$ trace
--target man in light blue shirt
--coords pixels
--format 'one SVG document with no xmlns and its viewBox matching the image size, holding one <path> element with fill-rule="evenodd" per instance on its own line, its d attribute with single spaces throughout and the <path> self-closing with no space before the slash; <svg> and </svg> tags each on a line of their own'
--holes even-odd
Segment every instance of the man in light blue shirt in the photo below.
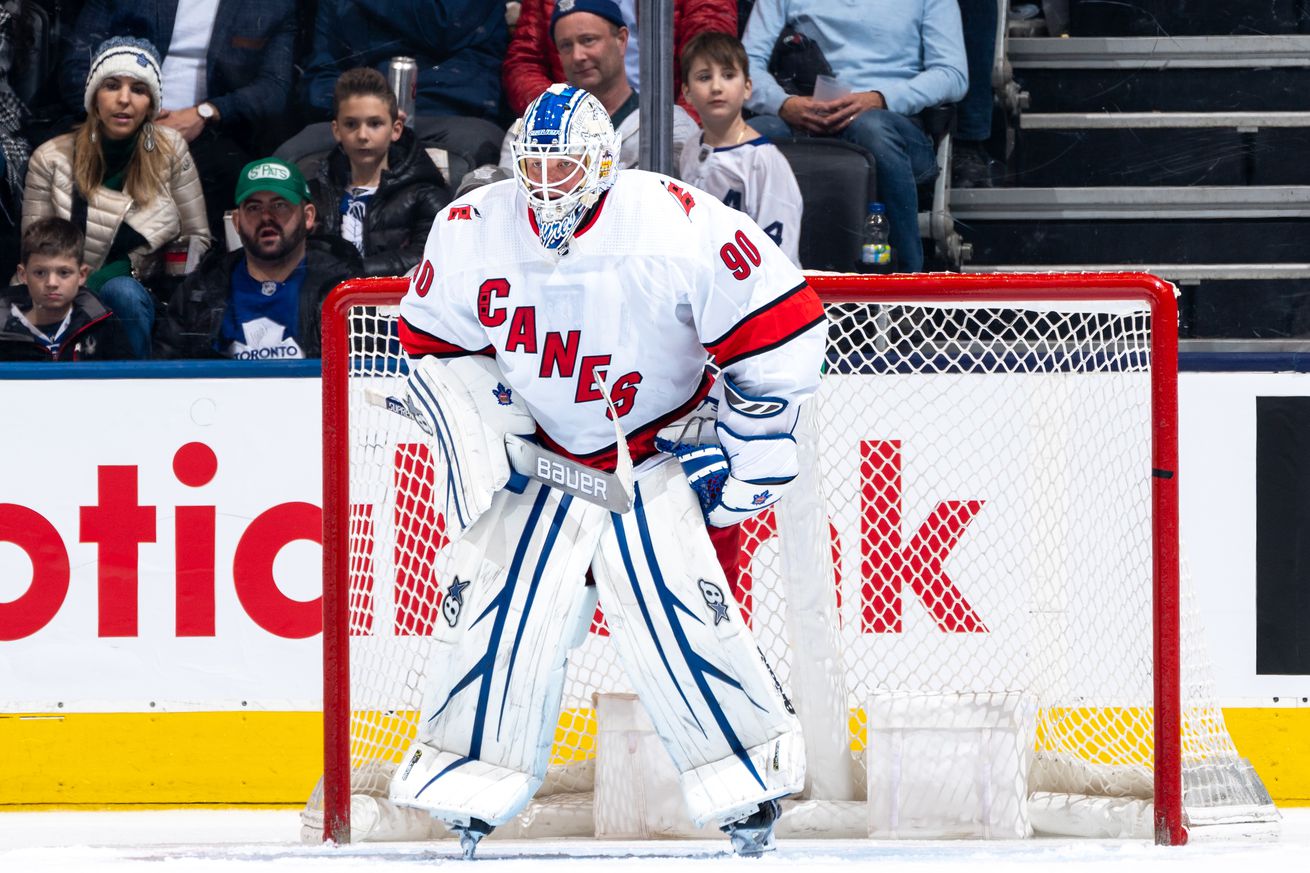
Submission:
<svg viewBox="0 0 1310 873">
<path fill-rule="evenodd" d="M 879 196 L 885 205 L 891 228 L 891 241 L 899 270 L 910 272 L 923 269 L 923 252 L 917 224 L 917 183 L 932 179 L 936 171 L 931 141 L 914 116 L 925 108 L 960 100 L 967 92 L 968 78 L 958 0 L 757 0 L 743 38 L 752 69 L 754 88 L 746 106 L 757 115 L 749 124 L 765 136 L 807 135 L 840 137 L 866 148 L 876 159 Z M 840 83 L 852 92 L 829 102 L 786 94 L 766 69 L 775 43 L 787 23 L 816 42 Z"/>
</svg>

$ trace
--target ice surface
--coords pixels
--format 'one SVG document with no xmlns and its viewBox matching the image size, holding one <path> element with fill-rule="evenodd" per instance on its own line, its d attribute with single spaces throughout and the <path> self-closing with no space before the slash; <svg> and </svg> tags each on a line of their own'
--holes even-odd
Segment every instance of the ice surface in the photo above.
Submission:
<svg viewBox="0 0 1310 873">
<path fill-rule="evenodd" d="M 493 834 L 480 848 L 476 869 L 598 871 L 605 873 L 684 871 L 842 870 L 903 868 L 916 873 L 995 873 L 1014 870 L 1035 873 L 1056 864 L 1072 866 L 1078 873 L 1125 873 L 1144 871 L 1280 873 L 1305 869 L 1310 855 L 1310 808 L 1284 810 L 1280 837 L 1273 841 L 1207 833 L 1183 848 L 1162 848 L 1145 842 L 1053 839 L 1000 842 L 923 842 L 778 840 L 779 850 L 761 859 L 740 859 L 730 855 L 727 840 L 708 842 L 496 841 Z M 108 812 L 0 812 L 0 871 L 7 873 L 120 873 L 142 871 L 164 873 L 399 873 L 463 865 L 456 842 L 335 847 L 300 845 L 298 810 L 172 810 Z"/>
</svg>

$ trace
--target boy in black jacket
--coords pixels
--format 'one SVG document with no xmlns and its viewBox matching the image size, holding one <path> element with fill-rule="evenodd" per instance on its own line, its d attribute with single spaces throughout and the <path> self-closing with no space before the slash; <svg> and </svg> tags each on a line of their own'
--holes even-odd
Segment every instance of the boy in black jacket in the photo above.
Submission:
<svg viewBox="0 0 1310 873">
<path fill-rule="evenodd" d="M 56 216 L 35 221 L 23 235 L 17 277 L 22 283 L 0 292 L 0 360 L 53 361 L 104 360 L 130 357 L 119 321 L 97 298 L 83 287 L 90 269 L 83 261 L 83 234 L 70 222 Z"/>
<path fill-rule="evenodd" d="M 310 187 L 319 216 L 320 232 L 341 236 L 359 250 L 364 266 L 364 275 L 402 275 L 419 263 L 434 217 L 451 199 L 441 174 L 417 139 L 399 116 L 396 98 L 382 74 L 371 68 L 354 68 L 342 74 L 335 85 L 332 130 L 338 145 L 322 161 Z"/>
</svg>

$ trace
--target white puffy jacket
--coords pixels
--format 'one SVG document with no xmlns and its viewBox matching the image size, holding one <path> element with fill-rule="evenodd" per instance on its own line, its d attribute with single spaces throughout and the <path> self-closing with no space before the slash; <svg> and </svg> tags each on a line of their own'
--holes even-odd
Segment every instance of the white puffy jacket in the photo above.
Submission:
<svg viewBox="0 0 1310 873">
<path fill-rule="evenodd" d="M 102 187 L 96 189 L 87 200 L 87 221 L 84 260 L 93 271 L 101 267 L 121 223 L 125 222 L 147 240 L 147 245 L 133 250 L 129 254 L 135 273 L 148 273 L 143 262 L 167 243 L 180 238 L 201 238 L 208 249 L 210 238 L 203 194 L 196 168 L 184 138 L 171 129 L 155 124 L 155 134 L 173 145 L 174 155 L 167 188 L 142 208 L 125 193 Z M 24 196 L 22 223 L 24 230 L 38 219 L 50 216 L 71 218 L 74 187 L 73 158 L 74 134 L 68 133 L 47 141 L 32 154 L 28 167 Z"/>
</svg>

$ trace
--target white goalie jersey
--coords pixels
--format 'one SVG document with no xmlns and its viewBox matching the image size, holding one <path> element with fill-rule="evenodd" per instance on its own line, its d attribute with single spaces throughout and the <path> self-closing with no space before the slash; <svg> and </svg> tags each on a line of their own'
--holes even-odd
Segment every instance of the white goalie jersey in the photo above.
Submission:
<svg viewBox="0 0 1310 873">
<path fill-rule="evenodd" d="M 794 264 L 800 264 L 798 250 L 803 208 L 801 193 L 790 165 L 778 147 L 763 136 L 737 145 L 714 148 L 703 144 L 701 131 L 697 132 L 682 148 L 679 175 L 683 180 L 716 196 L 727 205 L 748 214 L 782 250 Z"/>
<path fill-rule="evenodd" d="M 539 242 L 532 214 L 512 179 L 477 189 L 439 212 L 401 308 L 400 338 L 410 356 L 494 355 L 511 389 L 529 407 L 545 446 L 601 469 L 613 469 L 614 428 L 603 391 L 607 390 L 635 462 L 652 455 L 655 432 L 693 409 L 710 391 L 709 361 L 719 365 L 735 393 L 794 407 L 817 389 L 827 326 L 820 301 L 796 268 L 753 221 L 704 192 L 658 174 L 626 169 L 575 233 L 564 255 L 546 250 Z M 765 434 L 791 428 L 795 415 L 753 418 L 739 415 L 737 426 Z"/>
</svg>

